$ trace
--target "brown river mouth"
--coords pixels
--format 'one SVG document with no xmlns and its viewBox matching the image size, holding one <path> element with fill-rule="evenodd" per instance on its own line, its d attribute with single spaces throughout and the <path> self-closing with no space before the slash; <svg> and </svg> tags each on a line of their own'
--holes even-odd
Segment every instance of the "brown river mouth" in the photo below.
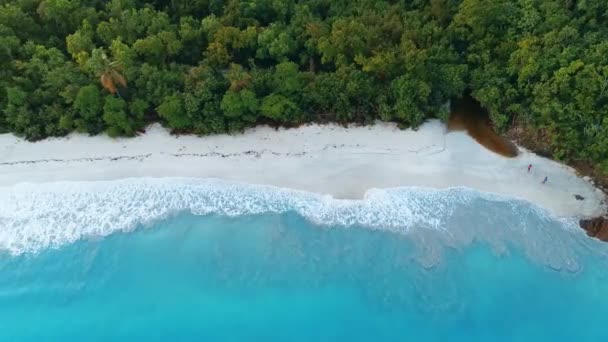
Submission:
<svg viewBox="0 0 608 342">
<path fill-rule="evenodd" d="M 506 157 L 514 157 L 518 155 L 518 149 L 514 143 L 496 133 L 491 120 L 486 110 L 483 109 L 479 103 L 469 95 L 465 95 L 462 99 L 452 100 L 452 110 L 448 122 L 448 131 L 465 131 L 480 144 L 492 151 Z"/>
</svg>

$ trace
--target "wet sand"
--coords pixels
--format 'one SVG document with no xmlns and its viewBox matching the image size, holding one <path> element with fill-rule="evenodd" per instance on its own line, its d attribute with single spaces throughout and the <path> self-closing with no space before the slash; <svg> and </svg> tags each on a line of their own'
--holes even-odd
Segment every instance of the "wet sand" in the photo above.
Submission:
<svg viewBox="0 0 608 342">
<path fill-rule="evenodd" d="M 476 100 L 469 96 L 465 95 L 462 99 L 455 100 L 452 105 L 452 111 L 448 123 L 448 131 L 465 131 L 480 144 L 490 150 L 505 157 L 516 157 L 518 154 L 518 149 L 512 142 L 496 133 L 493 128 L 492 123 L 487 113 Z"/>
</svg>

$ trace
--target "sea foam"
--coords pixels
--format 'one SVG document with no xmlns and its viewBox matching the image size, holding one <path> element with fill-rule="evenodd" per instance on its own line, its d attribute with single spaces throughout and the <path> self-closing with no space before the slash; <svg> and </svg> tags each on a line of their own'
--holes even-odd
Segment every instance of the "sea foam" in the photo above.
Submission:
<svg viewBox="0 0 608 342">
<path fill-rule="evenodd" d="M 183 213 L 232 216 L 295 212 L 318 226 L 347 228 L 358 227 L 394 231 L 419 240 L 420 248 L 427 250 L 424 262 L 430 265 L 440 260 L 442 248 L 469 244 L 473 241 L 482 241 L 491 245 L 497 253 L 507 252 L 510 245 L 520 245 L 528 255 L 556 269 L 579 270 L 577 255 L 592 244 L 576 226 L 575 220 L 557 219 L 544 210 L 530 203 L 464 188 L 434 189 L 413 187 L 369 190 L 362 200 L 335 199 L 330 196 L 269 186 L 242 184 L 213 179 L 169 178 L 137 178 L 113 181 L 93 182 L 63 182 L 40 184 L 21 184 L 1 189 L 0 198 L 0 249 L 12 254 L 35 253 L 48 248 L 56 248 L 86 237 L 102 237 L 118 231 L 129 231 L 141 226 L 146 226 L 172 215 Z"/>
</svg>

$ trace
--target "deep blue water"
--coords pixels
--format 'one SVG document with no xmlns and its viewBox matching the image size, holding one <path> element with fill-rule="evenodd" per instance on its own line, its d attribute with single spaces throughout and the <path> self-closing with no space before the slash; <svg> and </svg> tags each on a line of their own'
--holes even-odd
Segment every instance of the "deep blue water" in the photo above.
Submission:
<svg viewBox="0 0 608 342">
<path fill-rule="evenodd" d="M 33 220 L 44 221 L 46 225 L 61 224 L 73 233 L 82 228 L 74 223 L 84 217 L 64 216 L 59 204 L 44 214 L 30 212 L 31 221 L 24 218 L 28 201 L 42 206 L 41 197 L 0 196 L 0 279 L 0 340 L 270 340 L 509 341 L 608 341 L 608 245 L 588 239 L 578 231 L 567 227 L 568 221 L 553 219 L 525 202 L 491 199 L 467 190 L 436 191 L 432 201 L 421 192 L 408 190 L 394 191 L 391 203 L 404 196 L 416 197 L 415 202 L 427 201 L 427 209 L 437 214 L 424 220 L 422 216 L 400 231 L 392 221 L 373 220 L 363 224 L 334 217 L 335 224 L 323 222 L 300 207 L 281 211 L 241 213 L 233 216 L 217 211 L 193 214 L 193 208 L 112 234 L 90 232 L 62 244 L 35 236 Z M 346 204 L 360 210 L 383 211 L 380 199 L 373 197 L 374 205 Z M 120 215 L 127 215 L 135 210 L 123 196 Z M 91 200 L 76 209 L 81 213 L 101 205 Z M 422 214 L 409 202 L 402 210 L 410 215 Z M 329 200 L 322 208 L 345 205 Z M 32 252 L 27 241 L 41 247 Z M 75 207 L 65 196 L 61 202 Z M 227 196 L 223 205 L 234 206 Z M 28 241 L 17 234 L 31 234 Z M 46 231 L 56 235 L 58 227 Z M 27 252 L 16 252 L 17 245 Z"/>
</svg>

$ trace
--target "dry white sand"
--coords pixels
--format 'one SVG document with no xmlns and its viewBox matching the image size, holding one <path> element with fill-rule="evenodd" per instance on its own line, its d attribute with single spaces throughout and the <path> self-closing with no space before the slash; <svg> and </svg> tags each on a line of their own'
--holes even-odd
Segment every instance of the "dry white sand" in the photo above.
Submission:
<svg viewBox="0 0 608 342">
<path fill-rule="evenodd" d="M 346 128 L 334 125 L 310 125 L 295 129 L 274 129 L 267 127 L 259 127 L 237 135 L 220 135 L 204 137 L 188 136 L 172 136 L 159 125 L 151 125 L 145 134 L 135 138 L 113 139 L 106 136 L 91 137 L 78 134 L 31 143 L 9 134 L 0 135 L 0 189 L 22 182 L 86 181 L 119 179 L 133 177 L 210 177 L 242 182 L 272 185 L 328 194 L 338 198 L 362 198 L 368 189 L 404 186 L 422 186 L 438 188 L 464 186 L 483 191 L 506 195 L 531 201 L 551 211 L 556 216 L 596 217 L 604 212 L 604 195 L 589 182 L 577 176 L 571 168 L 525 151 L 515 158 L 506 158 L 490 152 L 461 131 L 446 134 L 444 125 L 437 121 L 429 121 L 416 131 L 398 129 L 392 124 L 381 123 L 371 126 Z M 540 183 L 546 175 L 549 179 L 545 185 Z M 532 172 L 527 172 L 528 163 L 533 165 Z M 575 200 L 575 195 L 583 196 L 584 200 Z"/>
</svg>

